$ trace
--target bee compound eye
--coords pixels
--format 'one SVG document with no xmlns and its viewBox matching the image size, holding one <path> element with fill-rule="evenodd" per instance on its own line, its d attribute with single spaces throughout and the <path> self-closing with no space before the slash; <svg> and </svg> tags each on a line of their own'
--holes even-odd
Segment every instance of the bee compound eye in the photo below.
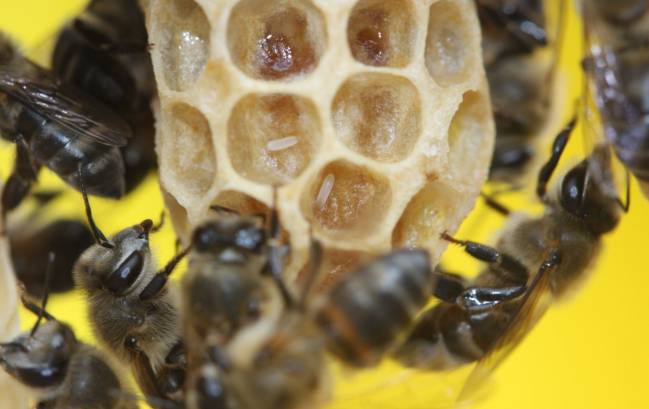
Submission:
<svg viewBox="0 0 649 409">
<path fill-rule="evenodd" d="M 584 195 L 586 187 L 586 179 L 587 167 L 584 163 L 568 171 L 561 184 L 560 201 L 565 210 L 575 215 L 579 215 L 582 208 Z"/>
<path fill-rule="evenodd" d="M 144 265 L 144 254 L 139 251 L 134 251 L 114 270 L 109 275 L 104 282 L 104 287 L 116 296 L 120 296 L 127 292 L 140 275 Z"/>
</svg>

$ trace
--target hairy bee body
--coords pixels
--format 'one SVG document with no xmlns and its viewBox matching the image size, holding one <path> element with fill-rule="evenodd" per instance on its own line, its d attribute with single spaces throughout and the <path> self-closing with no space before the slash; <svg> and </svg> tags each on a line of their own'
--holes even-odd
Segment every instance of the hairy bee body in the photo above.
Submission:
<svg viewBox="0 0 649 409">
<path fill-rule="evenodd" d="M 34 334 L 25 333 L 8 343 L 0 345 L 0 365 L 12 376 L 32 391 L 40 402 L 37 408 L 58 409 L 134 409 L 138 406 L 130 399 L 126 398 L 125 383 L 121 381 L 104 356 L 96 349 L 77 340 L 69 326 L 51 319 L 38 327 Z"/>
</svg>

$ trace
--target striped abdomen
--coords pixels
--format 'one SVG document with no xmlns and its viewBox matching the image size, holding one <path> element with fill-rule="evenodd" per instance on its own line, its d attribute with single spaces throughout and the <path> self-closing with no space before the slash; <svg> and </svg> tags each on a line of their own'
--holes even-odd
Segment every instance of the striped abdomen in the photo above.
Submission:
<svg viewBox="0 0 649 409">
<path fill-rule="evenodd" d="M 325 334 L 328 350 L 349 365 L 360 366 L 369 366 L 377 364 L 387 351 L 394 346 L 411 326 L 416 315 L 426 303 L 431 290 L 432 275 L 428 253 L 420 250 L 398 250 L 375 259 L 351 274 L 330 290 L 326 303 L 317 310 L 316 321 Z"/>
<path fill-rule="evenodd" d="M 78 170 L 80 164 L 83 177 L 83 182 L 89 194 L 103 197 L 120 198 L 124 193 L 125 188 L 124 175 L 124 164 L 119 149 L 115 146 L 106 145 L 97 142 L 79 132 L 61 126 L 54 122 L 50 121 L 28 109 L 23 110 L 17 122 L 17 129 L 28 141 L 31 153 L 36 162 L 47 167 L 76 189 L 80 189 Z"/>
</svg>

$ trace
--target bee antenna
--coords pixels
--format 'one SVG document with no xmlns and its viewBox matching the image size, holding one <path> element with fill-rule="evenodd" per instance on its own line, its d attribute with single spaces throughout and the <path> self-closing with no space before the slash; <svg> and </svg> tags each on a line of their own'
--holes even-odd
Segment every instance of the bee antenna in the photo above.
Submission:
<svg viewBox="0 0 649 409">
<path fill-rule="evenodd" d="M 50 287 L 52 272 L 52 266 L 55 260 L 55 255 L 53 252 L 49 252 L 45 274 L 45 283 L 44 285 L 40 308 L 38 312 L 38 317 L 32 329 L 31 328 L 30 336 L 33 337 L 41 323 L 43 318 L 46 314 L 46 308 L 49 297 Z"/>
<path fill-rule="evenodd" d="M 115 248 L 97 226 L 94 220 L 88 196 L 85 185 L 83 181 L 83 176 L 81 164 L 79 164 L 78 169 L 78 175 L 80 188 L 82 195 L 84 203 L 87 218 L 91 228 L 92 233 L 96 243 L 106 248 L 110 249 Z"/>
</svg>

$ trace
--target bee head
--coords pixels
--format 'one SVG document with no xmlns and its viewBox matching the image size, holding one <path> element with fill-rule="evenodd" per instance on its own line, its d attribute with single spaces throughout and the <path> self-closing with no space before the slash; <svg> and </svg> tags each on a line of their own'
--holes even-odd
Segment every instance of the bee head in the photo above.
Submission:
<svg viewBox="0 0 649 409">
<path fill-rule="evenodd" d="M 32 337 L 29 333 L 22 334 L 11 342 L 0 345 L 0 364 L 6 372 L 28 387 L 42 389 L 54 388 L 61 384 L 65 378 L 69 361 L 71 357 L 78 347 L 78 343 L 73 331 L 70 327 L 56 320 L 49 320 L 38 327 Z"/>
<path fill-rule="evenodd" d="M 619 198 L 614 193 L 614 183 L 610 168 L 610 153 L 602 148 L 594 150 L 593 154 L 569 170 L 562 180 L 559 191 L 559 202 L 562 209 L 583 221 L 592 232 L 598 235 L 604 234 L 614 229 L 619 222 L 621 209 Z"/>
<path fill-rule="evenodd" d="M 147 219 L 141 223 L 122 230 L 112 237 L 111 242 L 113 244 L 112 248 L 106 247 L 99 244 L 94 245 L 84 252 L 75 266 L 73 275 L 76 284 L 88 291 L 99 290 L 104 290 L 116 296 L 123 296 L 134 289 L 151 262 L 149 243 L 149 233 L 153 223 Z"/>
<path fill-rule="evenodd" d="M 266 235 L 264 229 L 256 219 L 237 216 L 224 217 L 217 220 L 209 221 L 199 226 L 194 230 L 192 238 L 192 245 L 195 250 L 200 253 L 214 253 L 225 259 L 221 260 L 227 262 L 229 256 L 252 254 L 261 254 L 266 240 Z"/>
</svg>

